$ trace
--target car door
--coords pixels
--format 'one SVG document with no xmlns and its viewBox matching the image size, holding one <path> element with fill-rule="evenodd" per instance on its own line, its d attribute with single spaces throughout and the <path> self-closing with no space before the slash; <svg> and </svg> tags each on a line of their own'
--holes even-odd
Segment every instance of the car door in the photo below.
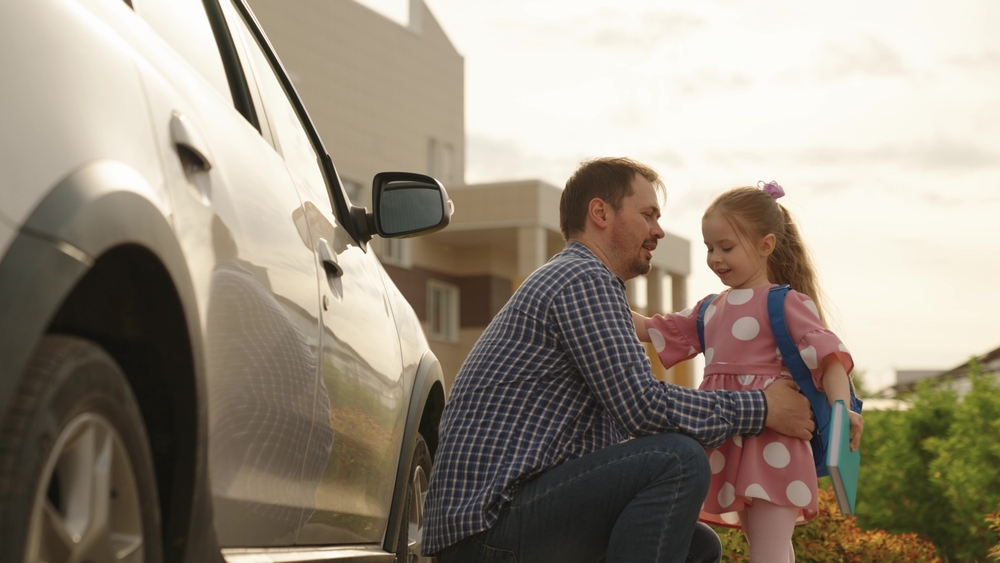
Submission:
<svg viewBox="0 0 1000 563">
<path fill-rule="evenodd" d="M 319 358 L 319 309 L 316 260 L 303 217 L 302 203 L 279 154 L 268 141 L 266 128 L 259 129 L 235 108 L 226 73 L 243 72 L 238 68 L 225 68 L 202 0 L 131 0 L 138 20 L 131 40 L 138 50 L 136 64 L 144 83 L 174 212 L 172 219 L 196 285 L 204 339 L 209 468 L 217 536 L 222 547 L 293 545 L 299 533 L 305 509 L 313 504 L 319 479 L 304 477 L 304 467 L 325 463 L 329 449 L 311 450 L 315 419 Z"/>
<path fill-rule="evenodd" d="M 335 173 L 326 178 L 321 163 L 322 146 L 311 137 L 308 118 L 297 109 L 297 97 L 262 37 L 255 34 L 244 19 L 249 13 L 235 14 L 243 6 L 230 4 L 230 29 L 239 29 L 256 74 L 258 91 L 264 101 L 266 117 L 303 201 L 303 219 L 309 227 L 310 240 L 321 261 L 320 296 L 322 304 L 321 367 L 317 394 L 327 400 L 317 407 L 317 420 L 325 416 L 333 432 L 314 436 L 313 450 L 326 449 L 329 455 L 321 468 L 306 467 L 310 474 L 319 468 L 321 474 L 312 509 L 308 511 L 297 544 L 380 543 L 385 532 L 402 438 L 409 389 L 402 378 L 402 361 L 399 341 L 379 265 L 367 244 L 359 245 L 334 211 L 347 198 Z"/>
</svg>

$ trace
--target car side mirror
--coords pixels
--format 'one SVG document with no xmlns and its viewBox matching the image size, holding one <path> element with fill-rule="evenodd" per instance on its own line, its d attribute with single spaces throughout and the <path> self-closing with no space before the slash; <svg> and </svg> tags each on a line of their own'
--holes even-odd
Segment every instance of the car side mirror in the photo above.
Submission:
<svg viewBox="0 0 1000 563">
<path fill-rule="evenodd" d="M 455 207 L 442 184 L 428 175 L 403 172 L 381 172 L 374 177 L 372 189 L 373 210 L 369 212 L 363 208 L 352 207 L 352 218 L 363 243 L 368 241 L 374 233 L 385 238 L 403 238 L 432 233 L 445 228 L 449 223 Z"/>
</svg>

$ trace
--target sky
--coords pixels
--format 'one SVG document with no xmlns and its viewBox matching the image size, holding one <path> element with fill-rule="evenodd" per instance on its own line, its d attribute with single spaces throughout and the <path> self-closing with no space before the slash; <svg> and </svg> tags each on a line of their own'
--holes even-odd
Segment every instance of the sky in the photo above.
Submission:
<svg viewBox="0 0 1000 563">
<path fill-rule="evenodd" d="M 582 159 L 597 156 L 631 156 L 656 168 L 664 179 L 668 194 L 661 225 L 692 243 L 691 301 L 725 289 L 705 264 L 700 225 L 703 209 L 719 194 L 732 187 L 776 180 L 788 193 L 781 201 L 795 216 L 820 274 L 829 323 L 849 348 L 870 390 L 892 385 L 896 369 L 949 369 L 1000 345 L 1000 32 L 1000 3 L 993 0 L 919 1 L 907 0 L 818 2 L 713 0 L 686 2 L 666 0 L 597 1 L 593 0 L 425 0 L 466 63 L 466 182 L 538 178 L 561 187 Z M 362 0 L 363 4 L 405 24 L 406 0 Z"/>
</svg>

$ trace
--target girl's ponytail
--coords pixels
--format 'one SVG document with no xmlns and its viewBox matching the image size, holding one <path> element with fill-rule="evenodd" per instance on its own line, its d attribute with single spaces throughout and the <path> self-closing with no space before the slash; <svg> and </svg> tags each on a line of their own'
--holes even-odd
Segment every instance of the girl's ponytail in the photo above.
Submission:
<svg viewBox="0 0 1000 563">
<path fill-rule="evenodd" d="M 782 236 L 776 235 L 776 243 L 774 251 L 768 258 L 768 276 L 773 283 L 790 285 L 793 289 L 810 297 L 815 303 L 821 322 L 825 322 L 818 280 L 809 254 L 804 244 L 798 228 L 791 215 L 785 207 L 775 202 L 781 213 L 782 227 Z"/>
</svg>

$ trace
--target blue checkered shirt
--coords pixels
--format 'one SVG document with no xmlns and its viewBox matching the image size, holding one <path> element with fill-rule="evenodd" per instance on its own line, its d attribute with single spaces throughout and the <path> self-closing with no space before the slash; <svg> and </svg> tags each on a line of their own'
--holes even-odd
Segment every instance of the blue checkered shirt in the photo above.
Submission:
<svg viewBox="0 0 1000 563">
<path fill-rule="evenodd" d="M 763 391 L 699 391 L 657 381 L 651 374 L 650 362 L 635 333 L 623 282 L 583 245 L 571 241 L 564 250 L 526 279 L 479 339 L 456 376 L 440 425 L 440 437 L 425 503 L 424 554 L 431 554 L 492 526 L 519 485 L 560 464 L 636 436 L 666 432 L 682 432 L 708 447 L 716 446 L 732 435 L 757 435 L 763 430 L 767 411 Z"/>
</svg>

